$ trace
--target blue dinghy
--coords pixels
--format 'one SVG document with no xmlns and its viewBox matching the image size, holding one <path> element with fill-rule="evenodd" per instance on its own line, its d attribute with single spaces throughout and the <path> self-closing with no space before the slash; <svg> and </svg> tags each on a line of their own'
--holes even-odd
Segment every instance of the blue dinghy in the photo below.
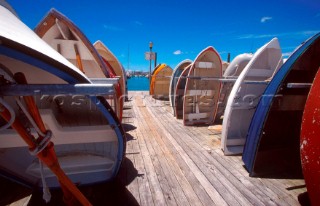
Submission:
<svg viewBox="0 0 320 206">
<path fill-rule="evenodd" d="M 243 154 L 243 160 L 247 169 L 251 176 L 264 175 L 271 175 L 285 173 L 291 176 L 301 177 L 301 168 L 299 148 L 301 121 L 305 103 L 311 85 L 320 65 L 320 32 L 299 46 L 287 60 L 275 75 L 266 89 L 258 105 L 250 126 Z"/>
</svg>

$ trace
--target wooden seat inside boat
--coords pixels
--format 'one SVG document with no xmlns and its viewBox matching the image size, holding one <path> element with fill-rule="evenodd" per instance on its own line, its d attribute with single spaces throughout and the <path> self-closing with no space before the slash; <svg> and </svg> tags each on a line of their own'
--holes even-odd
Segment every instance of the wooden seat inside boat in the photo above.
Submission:
<svg viewBox="0 0 320 206">
<path fill-rule="evenodd" d="M 196 62 L 196 68 L 205 69 L 212 69 L 216 68 L 216 65 L 212 62 L 202 62 L 198 61 L 200 62 Z"/>
<path fill-rule="evenodd" d="M 85 173 L 104 172 L 108 171 L 112 169 L 114 165 L 114 160 L 104 156 L 93 154 L 84 154 L 78 153 L 80 154 L 74 154 L 72 155 L 68 154 L 68 156 L 59 156 L 58 154 L 59 163 L 61 167 L 67 175 L 71 175 Z M 27 173 L 36 177 L 41 177 L 41 173 L 40 168 L 39 161 L 34 161 L 27 169 Z M 54 175 L 48 167 L 44 167 L 43 170 L 43 174 L 47 177 L 54 177 Z"/>
<path fill-rule="evenodd" d="M 57 120 L 52 110 L 40 110 L 41 115 L 44 122 L 47 128 L 52 131 L 53 135 L 52 141 L 53 141 L 55 145 L 71 144 L 75 143 L 79 144 L 80 143 L 88 143 L 117 142 L 117 138 L 112 128 L 108 125 L 101 125 L 75 126 L 67 127 L 66 125 L 62 126 Z M 12 129 L 9 129 L 2 132 L 6 134 L 0 138 L 0 148 L 24 147 L 26 144 L 20 137 L 16 135 L 16 131 Z M 33 129 L 33 133 L 36 134 L 36 133 Z"/>
<path fill-rule="evenodd" d="M 217 91 L 213 90 L 199 90 L 193 89 L 195 90 L 187 90 L 186 95 L 187 96 L 211 96 L 215 95 L 215 92 Z"/>
<path fill-rule="evenodd" d="M 189 121 L 202 119 L 207 118 L 209 117 L 210 113 L 189 113 L 188 115 L 187 113 L 187 118 Z"/>
<path fill-rule="evenodd" d="M 72 40 L 66 39 L 68 40 L 62 39 L 51 39 L 53 40 L 49 43 L 52 47 L 66 58 L 69 59 L 76 59 L 76 52 L 74 48 L 74 45 L 77 45 L 78 50 L 81 55 L 81 60 L 93 60 L 93 58 L 92 56 L 85 47 L 81 41 L 76 40 Z"/>
</svg>

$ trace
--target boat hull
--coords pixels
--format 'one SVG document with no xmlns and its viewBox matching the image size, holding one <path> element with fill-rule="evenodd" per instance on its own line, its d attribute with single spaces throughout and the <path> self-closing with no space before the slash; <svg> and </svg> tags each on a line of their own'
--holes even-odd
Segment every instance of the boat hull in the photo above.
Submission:
<svg viewBox="0 0 320 206">
<path fill-rule="evenodd" d="M 174 110 L 175 108 L 175 115 L 177 119 L 182 119 L 183 117 L 183 105 L 184 95 L 186 83 L 186 78 L 189 72 L 191 64 L 187 67 L 186 67 L 179 77 L 178 81 L 177 82 L 174 97 L 175 105 Z"/>
<path fill-rule="evenodd" d="M 74 183 L 89 184 L 111 180 L 118 172 L 125 153 L 125 136 L 121 125 L 109 104 L 102 97 L 79 95 L 59 95 L 41 95 L 41 93 L 35 93 L 34 98 L 47 130 L 51 130 L 53 135 L 51 140 L 55 145 L 55 149 L 63 170 Z M 5 85 L 15 83 L 11 76 L 19 72 L 24 74 L 28 83 L 37 85 L 48 84 L 91 84 L 90 80 L 73 65 L 48 45 L 9 11 L 0 6 L 0 39 L 2 43 L 0 47 L 0 71 L 6 78 Z M 42 186 L 39 161 L 35 156 L 31 156 L 27 145 L 13 129 L 9 128 L 0 132 L 0 164 L 1 173 L 31 186 Z M 4 101 L 8 103 L 15 113 L 17 118 L 24 123 L 24 127 L 28 128 L 33 136 L 38 137 L 34 127 L 30 124 L 25 115 L 17 105 L 15 96 L 3 96 Z M 45 166 L 43 171 L 49 187 L 58 187 L 58 181 Z"/>
<path fill-rule="evenodd" d="M 193 62 L 190 60 L 185 60 L 181 62 L 177 65 L 177 66 L 173 71 L 170 82 L 169 90 L 169 94 L 170 106 L 171 106 L 173 111 L 173 115 L 176 116 L 175 111 L 175 103 L 174 96 L 177 83 L 179 78 L 181 74 L 187 66 L 188 66 Z"/>
<path fill-rule="evenodd" d="M 320 163 L 320 140 L 319 136 L 320 132 L 320 110 L 319 106 L 320 98 L 320 72 L 319 68 L 316 76 L 314 80 L 307 99 L 302 119 L 301 133 L 300 138 L 300 155 L 304 178 L 305 179 L 308 195 L 310 199 L 311 205 L 320 205 L 320 186 Z"/>
<path fill-rule="evenodd" d="M 246 144 L 244 149 L 243 158 L 245 165 L 251 176 L 266 174 L 270 175 L 275 174 L 279 175 L 285 173 L 290 176 L 295 177 L 302 177 L 299 151 L 300 133 L 302 115 L 306 100 L 310 87 L 308 86 L 299 88 L 297 87 L 290 87 L 290 83 L 312 83 L 319 66 L 319 59 L 315 54 L 320 51 L 319 43 L 320 43 L 319 33 L 298 47 L 282 66 L 272 79 L 265 91 L 258 105 L 249 130 Z"/>
<path fill-rule="evenodd" d="M 216 50 L 212 47 L 208 47 L 199 53 L 195 60 L 192 64 L 190 69 L 188 75 L 185 88 L 183 106 L 183 119 L 184 125 L 195 125 L 206 124 L 208 125 L 213 123 L 216 114 L 219 95 L 221 83 L 218 81 L 207 79 L 204 78 L 221 78 L 222 74 L 222 62 L 220 57 Z"/>
<path fill-rule="evenodd" d="M 231 91 L 224 114 L 223 125 L 221 140 L 221 145 L 225 155 L 233 155 L 242 154 L 243 149 L 246 139 L 249 127 L 257 105 L 267 85 L 267 84 L 263 82 L 272 76 L 282 63 L 282 56 L 280 47 L 277 39 L 275 38 L 259 49 L 257 51 L 238 77 Z M 245 81 L 261 81 L 263 84 L 246 84 Z"/>
<path fill-rule="evenodd" d="M 234 79 L 236 78 L 240 75 L 242 71 L 252 58 L 252 54 L 241 54 L 234 58 L 234 59 L 229 65 L 226 69 L 223 75 L 223 78 L 228 79 Z M 217 114 L 215 118 L 215 124 L 222 124 L 223 116 L 225 109 L 227 104 L 228 98 L 235 82 L 229 81 L 231 82 L 222 82 L 220 93 L 220 95 L 218 105 Z"/>
</svg>

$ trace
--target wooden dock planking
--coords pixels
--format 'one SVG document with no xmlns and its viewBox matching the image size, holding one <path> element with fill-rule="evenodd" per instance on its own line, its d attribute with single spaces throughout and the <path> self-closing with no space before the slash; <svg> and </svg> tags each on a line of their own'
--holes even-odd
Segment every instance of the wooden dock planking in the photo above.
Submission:
<svg viewBox="0 0 320 206">
<path fill-rule="evenodd" d="M 198 203 L 198 199 L 205 205 L 212 205 L 213 203 L 209 196 L 196 178 L 194 173 L 191 169 L 197 169 L 196 167 L 192 168 L 193 164 L 190 169 L 188 165 L 183 159 L 183 155 L 179 152 L 176 149 L 172 144 L 167 138 L 162 138 L 166 135 L 158 127 L 153 124 L 149 123 L 149 126 L 152 125 L 151 130 L 158 132 L 156 136 L 161 138 L 155 138 L 164 154 L 170 162 L 170 166 L 174 167 L 175 172 L 174 173 L 181 185 L 187 196 L 191 202 Z M 197 201 L 191 201 L 195 199 Z M 195 194 L 192 192 L 194 190 Z"/>
<path fill-rule="evenodd" d="M 133 144 L 136 144 L 133 142 L 138 140 L 136 139 L 131 139 L 127 141 L 127 148 L 125 164 L 125 169 L 121 169 L 123 170 L 121 172 L 125 171 L 126 177 L 125 175 L 126 181 L 124 181 L 130 183 L 127 187 L 127 188 L 132 194 L 137 201 L 138 202 L 140 202 L 139 190 L 135 189 L 139 187 L 138 182 L 138 178 L 135 177 L 138 175 L 138 171 L 135 169 L 135 165 L 134 156 L 136 155 L 137 151 L 133 150 Z M 130 164 L 133 164 L 133 167 L 130 167 Z"/>
<path fill-rule="evenodd" d="M 260 178 L 254 178 L 248 177 L 248 173 L 245 170 L 242 165 L 243 165 L 240 157 L 239 157 L 236 163 L 242 167 L 239 169 L 247 174 L 241 178 L 244 179 L 244 177 L 246 181 L 251 187 L 247 189 L 251 190 L 249 191 L 253 191 L 255 197 L 259 193 L 261 198 L 264 198 L 261 200 L 265 203 L 263 204 L 271 205 L 275 205 L 274 200 L 276 204 L 287 205 L 295 205 L 299 204 L 297 201 L 297 195 L 293 195 L 292 197 L 288 197 L 288 195 L 292 195 L 292 193 L 287 194 L 285 190 L 279 192 L 284 194 L 282 200 L 278 199 L 273 200 L 273 199 L 268 196 L 270 196 L 274 198 L 279 197 L 275 194 L 267 196 L 268 195 L 264 194 L 268 192 L 263 193 L 265 190 L 270 192 L 270 188 L 262 188 L 260 191 L 256 189 L 252 190 L 252 185 L 254 188 L 254 184 L 252 184 L 252 180 L 256 180 Z M 304 192 L 306 188 L 301 188 L 301 185 L 303 185 L 304 180 L 270 180 L 273 189 L 278 188 L 273 186 L 273 185 L 282 187 L 285 186 L 278 182 L 284 182 L 288 183 L 293 181 L 296 185 L 300 186 L 300 192 Z M 186 129 L 184 130 L 189 130 L 189 132 L 198 131 L 202 130 L 204 128 L 200 129 L 194 129 L 194 127 L 185 127 Z M 226 159 L 229 158 L 233 158 L 231 157 L 227 157 L 223 156 L 221 152 L 217 159 L 221 159 L 221 157 Z M 231 167 L 235 164 L 231 164 L 226 166 L 226 170 L 228 168 L 233 168 Z M 194 135 L 194 137 L 200 137 L 199 133 Z M 163 117 L 162 115 L 159 119 L 166 121 Z M 259 183 L 255 186 L 260 186 L 262 182 L 257 182 Z M 160 114 L 163 112 L 157 111 L 156 114 Z M 202 140 L 200 140 L 197 142 L 207 142 Z M 275 191 L 276 193 L 280 190 L 276 189 Z M 289 203 L 284 202 L 285 198 L 288 202 Z M 204 146 L 208 148 L 208 145 Z M 233 170 L 234 173 L 237 170 Z M 253 197 L 253 196 L 249 194 L 249 196 Z M 239 187 L 241 190 L 241 185 Z M 178 125 L 178 123 L 174 126 Z M 152 110 L 149 111 L 152 112 Z M 221 151 L 220 148 L 219 151 Z M 250 179 L 250 181 L 247 180 Z M 268 183 L 268 181 L 265 182 Z M 182 125 L 181 123 L 180 126 Z"/>
<path fill-rule="evenodd" d="M 147 141 L 149 137 L 150 131 L 147 131 L 142 127 L 145 123 L 138 112 L 139 108 L 145 105 L 137 105 L 133 109 L 137 115 L 135 122 L 138 128 L 142 128 L 139 132 L 139 138 L 140 136 L 139 143 L 140 147 L 143 154 L 145 164 L 148 169 L 148 176 L 149 180 L 152 184 L 152 189 L 154 196 L 154 200 L 157 204 L 162 205 L 169 204 L 167 205 L 172 205 L 174 201 L 172 192 L 161 168 L 160 162 L 157 155 L 153 149 Z"/>
<path fill-rule="evenodd" d="M 145 122 L 143 123 L 148 126 L 149 135 L 147 139 L 152 147 L 151 150 L 155 150 L 160 160 L 163 170 L 166 174 L 165 175 L 169 182 L 170 188 L 174 188 L 172 190 L 177 203 L 180 205 L 189 205 L 189 202 L 199 203 L 195 205 L 201 205 L 200 201 L 193 191 L 192 187 L 187 180 L 180 170 L 179 166 L 176 162 L 170 151 L 169 151 L 161 140 L 161 135 L 157 131 L 155 125 L 150 121 L 151 117 L 147 115 L 147 111 L 141 111 L 142 118 Z"/>
<path fill-rule="evenodd" d="M 118 175 L 113 182 L 81 187 L 82 192 L 96 205 L 193 205 L 299 205 L 298 196 L 306 191 L 304 180 L 298 179 L 290 179 L 250 177 L 244 167 L 240 156 L 224 156 L 220 148 L 220 133 L 210 130 L 207 126 L 189 127 L 184 126 L 182 120 L 177 120 L 171 113 L 172 111 L 167 101 L 156 100 L 150 97 L 147 92 L 129 92 L 129 101 L 125 103 L 122 123 L 127 133 L 127 146 L 126 155 Z M 0 200 L 5 199 L 5 204 L 20 205 L 26 205 L 28 201 L 30 205 L 45 205 L 38 192 L 32 193 L 30 202 L 30 192 L 24 193 L 31 190 L 23 187 L 12 186 L 18 189 L 9 193 L 13 196 L 4 198 L 0 195 Z M 61 205 L 61 193 L 53 192 L 53 201 L 48 205 Z M 0 184 L 0 191 L 5 190 L 4 186 Z"/>
<path fill-rule="evenodd" d="M 203 153 L 201 148 L 197 147 L 198 146 L 188 134 L 183 135 L 183 138 L 180 139 L 181 135 L 185 131 L 179 127 L 172 127 L 172 124 L 165 123 L 172 129 L 166 128 L 174 133 L 177 141 L 179 140 L 179 144 L 184 146 L 185 151 L 189 151 L 188 154 L 210 181 L 212 185 L 214 185 L 221 195 L 225 200 L 233 205 L 250 205 L 250 202 L 245 199 L 239 191 L 234 188 L 234 187 L 222 173 L 217 169 L 216 165 L 212 164 L 211 160 L 206 157 L 205 153 Z M 164 120 L 166 118 L 164 114 L 160 119 Z M 155 112 L 159 114 L 159 111 Z M 168 122 L 171 119 L 167 119 Z M 228 191 L 234 191 L 232 193 Z"/>
</svg>

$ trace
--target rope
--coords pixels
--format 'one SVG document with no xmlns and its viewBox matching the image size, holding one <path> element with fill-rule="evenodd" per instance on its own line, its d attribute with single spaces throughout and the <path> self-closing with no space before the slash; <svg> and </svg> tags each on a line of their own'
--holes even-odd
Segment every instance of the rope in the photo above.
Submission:
<svg viewBox="0 0 320 206">
<path fill-rule="evenodd" d="M 15 99 L 17 103 L 22 110 L 23 111 L 30 122 L 40 136 L 44 137 L 47 135 L 45 134 L 40 130 L 38 126 L 33 119 L 30 114 L 24 106 L 22 102 L 16 97 Z"/>
<path fill-rule="evenodd" d="M 50 202 L 51 198 L 51 195 L 50 190 L 46 183 L 45 178 L 45 177 L 43 169 L 43 165 L 41 160 L 39 160 L 40 167 L 40 171 L 42 183 L 43 189 L 43 198 L 46 202 L 46 203 Z"/>
<path fill-rule="evenodd" d="M 15 113 L 13 109 L 8 103 L 4 101 L 4 99 L 0 97 L 0 102 L 3 106 L 4 107 L 9 111 L 11 117 L 9 121 L 7 121 L 7 124 L 6 124 L 1 127 L 0 126 L 0 131 L 3 130 L 4 130 L 10 127 L 13 123 L 15 119 Z"/>
</svg>

